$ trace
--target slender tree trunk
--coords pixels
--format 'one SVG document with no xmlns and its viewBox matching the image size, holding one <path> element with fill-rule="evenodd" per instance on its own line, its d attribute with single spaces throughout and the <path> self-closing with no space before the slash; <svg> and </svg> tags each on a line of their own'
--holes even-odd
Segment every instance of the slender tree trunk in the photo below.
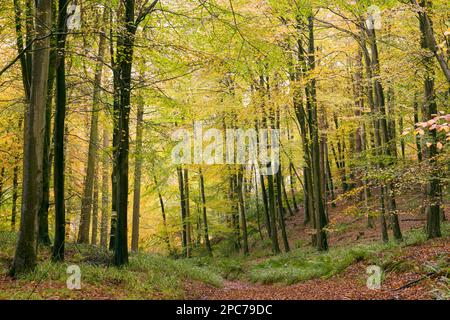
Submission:
<svg viewBox="0 0 450 320">
<path fill-rule="evenodd" d="M 143 106 L 143 102 L 140 101 L 138 107 L 136 127 L 136 142 L 135 159 L 134 182 L 133 218 L 132 233 L 131 249 L 134 253 L 138 251 L 139 239 L 139 231 L 140 209 L 141 180 L 142 164 L 142 147 L 143 125 L 143 117 L 144 113 Z"/>
<path fill-rule="evenodd" d="M 53 260 L 58 261 L 64 261 L 65 232 L 65 199 L 64 176 L 64 165 L 65 161 L 64 146 L 65 121 L 66 111 L 66 84 L 65 80 L 66 76 L 65 67 L 65 55 L 67 24 L 67 0 L 59 0 L 58 11 L 58 24 L 56 68 L 56 107 L 55 118 L 54 141 L 54 187 L 55 209 L 55 238 L 52 256 Z"/>
<path fill-rule="evenodd" d="M 268 174 L 267 178 L 268 182 L 268 191 L 269 214 L 271 229 L 272 250 L 274 254 L 279 254 L 280 250 L 278 240 L 278 236 L 276 218 L 276 209 L 277 211 L 275 192 L 273 176 Z"/>
<path fill-rule="evenodd" d="M 181 241 L 182 239 L 182 254 L 185 258 L 187 255 L 187 236 L 186 215 L 186 207 L 184 185 L 183 170 L 181 166 L 181 165 L 177 167 L 178 181 L 180 197 L 181 216 L 182 228 Z"/>
<path fill-rule="evenodd" d="M 207 249 L 209 255 L 212 255 L 212 250 L 209 238 L 208 224 L 207 219 L 206 201 L 204 185 L 204 179 L 203 174 L 201 168 L 199 169 L 200 181 L 200 188 L 202 205 L 203 221 L 204 233 L 205 245 Z"/>
<path fill-rule="evenodd" d="M 17 214 L 17 209 L 18 189 L 18 171 L 19 169 L 17 165 L 15 165 L 13 171 L 13 185 L 12 204 L 11 224 L 11 231 L 15 231 L 16 218 Z M 1 204 L 1 200 L 0 198 L 0 202 Z"/>
<path fill-rule="evenodd" d="M 283 181 L 282 183 L 281 165 L 276 175 L 277 206 L 279 223 L 280 228 L 284 247 L 285 248 L 285 252 L 289 252 L 290 250 L 289 244 L 286 231 L 285 222 L 285 216 L 284 218 L 285 208 L 284 209 L 283 204 L 282 197 L 283 199 L 282 189 Z"/>
<path fill-rule="evenodd" d="M 414 124 L 418 123 L 419 121 L 418 102 L 418 96 L 417 92 L 415 92 L 414 97 L 414 101 L 413 105 L 414 111 Z M 422 160 L 422 152 L 421 137 L 418 135 L 415 136 L 415 141 L 417 150 L 417 154 L 418 162 L 421 162 Z"/>
<path fill-rule="evenodd" d="M 270 219 L 269 206 L 267 193 L 266 189 L 264 176 L 260 172 L 259 176 L 261 187 L 261 191 L 264 208 L 264 216 L 266 229 L 268 234 L 269 238 L 271 237 L 271 228 Z M 256 122 L 255 126 L 257 137 L 257 143 L 259 146 L 259 135 L 258 122 Z M 255 173 L 256 175 L 256 171 L 255 169 Z"/>
<path fill-rule="evenodd" d="M 185 211 L 186 217 L 185 216 L 186 223 L 186 257 L 189 258 L 191 257 L 192 239 L 191 221 L 190 206 L 189 182 L 188 168 L 183 168 L 184 190 Z"/>
<path fill-rule="evenodd" d="M 45 114 L 46 118 L 46 123 L 44 135 L 43 182 L 43 195 L 42 202 L 39 213 L 39 243 L 45 246 L 51 245 L 51 241 L 49 235 L 48 212 L 49 208 L 50 182 L 50 174 L 52 162 L 51 159 L 51 129 L 52 107 L 52 103 L 54 92 L 56 53 L 55 47 L 57 46 L 56 37 L 52 36 L 50 41 L 51 45 L 48 75 L 46 110 Z M 56 15 L 56 6 L 55 2 L 52 2 L 52 15 Z M 55 22 L 52 26 L 56 29 Z"/>
<path fill-rule="evenodd" d="M 108 226 L 108 222 L 109 190 L 109 167 L 107 150 L 109 146 L 109 137 L 108 132 L 105 127 L 103 130 L 103 145 L 102 168 L 102 185 L 101 189 L 102 199 L 101 220 L 100 243 L 101 247 L 106 248 L 107 246 Z"/>
<path fill-rule="evenodd" d="M 248 255 L 249 253 L 248 238 L 247 231 L 247 227 L 246 212 L 244 203 L 243 186 L 243 177 L 242 168 L 240 168 L 238 173 L 237 176 L 237 191 L 239 207 L 240 217 L 240 224 L 242 233 L 243 243 L 243 251 L 244 255 Z"/>
<path fill-rule="evenodd" d="M 98 221 L 99 203 L 99 199 L 98 170 L 98 164 L 97 164 L 95 169 L 94 176 L 93 196 L 92 215 L 92 222 L 91 237 L 91 241 L 90 243 L 95 246 L 97 245 L 98 237 Z"/>
</svg>

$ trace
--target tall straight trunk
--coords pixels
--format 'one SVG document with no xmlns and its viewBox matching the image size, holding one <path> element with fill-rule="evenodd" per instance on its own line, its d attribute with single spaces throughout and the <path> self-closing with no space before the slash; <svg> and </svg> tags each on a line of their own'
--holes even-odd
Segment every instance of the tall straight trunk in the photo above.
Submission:
<svg viewBox="0 0 450 320">
<path fill-rule="evenodd" d="M 421 137 L 418 135 L 415 136 L 415 140 L 417 151 L 416 150 L 418 161 L 419 162 L 423 161 L 422 160 L 422 152 Z M 415 92 L 414 97 L 413 107 L 414 111 L 414 122 L 415 124 L 419 122 L 418 100 L 418 96 L 417 92 Z"/>
<path fill-rule="evenodd" d="M 244 176 L 243 178 L 242 168 L 239 168 L 239 170 L 237 176 L 237 191 L 239 208 L 240 216 L 240 225 L 242 233 L 243 243 L 243 251 L 244 255 L 248 255 L 249 253 L 248 239 L 247 228 L 246 211 L 244 203 L 244 199 L 243 188 L 244 190 L 243 182 Z"/>
<path fill-rule="evenodd" d="M 268 196 L 269 210 L 269 214 L 271 229 L 272 250 L 274 254 L 276 254 L 280 253 L 280 250 L 278 240 L 278 235 L 276 219 L 276 212 L 277 208 L 276 203 L 276 197 L 275 193 L 274 180 L 272 175 L 268 175 L 267 177 L 268 183 Z"/>
<path fill-rule="evenodd" d="M 110 56 L 113 74 L 113 122 L 112 153 L 113 162 L 111 176 L 112 191 L 111 196 L 111 218 L 110 229 L 109 250 L 115 250 L 115 243 L 117 227 L 117 189 L 118 185 L 117 176 L 118 163 L 117 159 L 118 155 L 119 133 L 119 113 L 120 95 L 119 88 L 120 70 L 118 64 L 115 60 L 114 55 L 114 45 L 113 38 L 116 36 L 113 32 L 113 15 L 112 10 L 109 10 L 110 15 L 109 20 L 110 24 L 109 31 L 109 46 Z"/>
<path fill-rule="evenodd" d="M 102 199 L 101 218 L 100 239 L 100 243 L 101 247 L 105 248 L 107 247 L 108 225 L 109 187 L 109 167 L 107 150 L 109 146 L 109 138 L 108 131 L 104 127 L 102 137 L 103 135 L 103 145 L 102 168 L 102 185 L 101 189 Z"/>
<path fill-rule="evenodd" d="M 139 239 L 139 231 L 140 209 L 141 180 L 142 164 L 142 148 L 143 126 L 143 118 L 144 112 L 143 107 L 143 103 L 139 102 L 138 106 L 136 126 L 136 138 L 135 161 L 134 179 L 133 200 L 133 217 L 132 234 L 131 249 L 134 253 L 138 251 Z"/>
<path fill-rule="evenodd" d="M 93 196 L 92 215 L 92 222 L 91 237 L 91 241 L 90 243 L 95 246 L 97 245 L 98 235 L 98 223 L 99 199 L 98 170 L 98 165 L 96 165 L 94 176 Z"/>
<path fill-rule="evenodd" d="M 316 243 L 317 249 L 321 251 L 328 249 L 327 235 L 325 229 L 327 222 L 326 214 L 322 196 L 322 187 L 321 178 L 322 174 L 320 170 L 320 150 L 317 108 L 316 91 L 316 82 L 315 78 L 311 78 L 306 88 L 307 102 L 309 105 L 308 109 L 310 113 L 309 124 L 311 135 L 311 139 L 312 145 L 311 149 L 312 159 L 312 171 L 315 215 L 316 223 Z M 314 72 L 315 68 L 315 56 L 314 33 L 313 16 L 308 16 L 308 27 L 309 35 L 308 52 L 309 70 Z"/>
<path fill-rule="evenodd" d="M 100 109 L 100 98 L 104 57 L 106 48 L 105 29 L 102 26 L 100 33 L 97 61 L 95 71 L 94 87 L 90 128 L 90 133 L 86 174 L 84 186 L 81 206 L 80 227 L 78 237 L 78 243 L 89 243 L 89 236 L 91 217 L 93 191 L 95 171 L 97 165 L 96 161 L 98 150 L 98 125 Z M 107 22 L 107 10 L 105 9 L 103 16 L 103 25 Z"/>
<path fill-rule="evenodd" d="M 64 261 L 65 232 L 65 205 L 64 172 L 64 165 L 65 161 L 64 146 L 65 121 L 66 111 L 66 84 L 65 80 L 66 76 L 65 67 L 65 53 L 67 25 L 67 8 L 68 0 L 59 0 L 58 5 L 58 24 L 56 68 L 56 105 L 55 118 L 54 141 L 54 187 L 55 209 L 55 237 L 52 255 L 52 259 L 56 261 Z"/>
<path fill-rule="evenodd" d="M 406 146 L 404 137 L 401 137 L 400 140 L 400 147 L 402 160 L 405 161 L 406 157 L 405 152 Z M 401 134 L 404 130 L 404 119 L 402 114 L 400 114 L 399 117 L 399 131 Z"/>
<path fill-rule="evenodd" d="M 276 175 L 277 207 L 278 218 L 285 252 L 289 252 L 290 250 L 289 244 L 286 231 L 285 222 L 285 216 L 284 218 L 285 209 L 283 206 L 283 200 L 282 202 L 283 196 L 283 184 L 282 180 L 283 180 L 281 172 L 281 167 L 280 167 Z"/>
<path fill-rule="evenodd" d="M 431 144 L 425 151 L 425 155 L 431 166 L 431 171 L 426 188 L 427 204 L 426 210 L 427 216 L 426 232 L 428 238 L 435 238 L 441 236 L 441 230 L 440 226 L 441 218 L 441 212 L 440 203 L 441 199 L 440 192 L 441 191 L 440 184 L 439 171 L 436 158 L 437 152 L 437 135 L 436 130 L 429 130 L 428 137 Z M 424 104 L 423 108 L 425 121 L 432 119 L 433 115 L 437 114 L 437 108 L 434 84 L 435 75 L 433 62 L 431 57 L 427 56 L 423 58 L 425 70 L 424 91 Z M 422 48 L 435 52 L 436 48 L 431 22 L 428 17 L 426 11 L 419 12 L 420 31 L 421 29 L 421 44 Z M 423 0 L 419 3 L 423 9 L 428 10 L 431 8 L 431 1 Z M 450 84 L 450 72 L 446 77 Z M 448 67 L 444 60 L 446 68 L 448 72 Z M 437 56 L 439 62 L 439 57 Z"/>
<path fill-rule="evenodd" d="M 125 13 L 122 25 L 122 29 L 119 33 L 117 43 L 117 53 L 116 58 L 120 72 L 119 84 L 118 88 L 120 97 L 119 101 L 118 128 L 118 139 L 116 164 L 117 186 L 117 225 L 114 256 L 114 265 L 120 266 L 128 263 L 128 230 L 127 226 L 128 212 L 128 173 L 129 165 L 128 161 L 129 153 L 129 117 L 131 105 L 131 78 L 136 26 L 134 19 L 135 4 L 134 0 L 124 0 Z"/>
<path fill-rule="evenodd" d="M 204 234 L 205 244 L 207 251 L 209 255 L 212 255 L 212 248 L 210 243 L 208 225 L 207 218 L 206 201 L 205 192 L 204 181 L 204 177 L 201 168 L 199 169 L 200 183 L 200 191 L 201 195 L 202 207 Z"/>
<path fill-rule="evenodd" d="M 50 187 L 50 174 L 52 161 L 51 160 L 51 143 L 50 139 L 51 133 L 52 103 L 54 92 L 56 53 L 55 47 L 57 46 L 55 36 L 52 36 L 51 41 L 50 58 L 49 63 L 47 93 L 46 110 L 45 114 L 46 118 L 46 123 L 44 135 L 43 173 L 43 194 L 42 201 L 38 217 L 39 217 L 39 243 L 48 247 L 51 243 L 48 227 L 48 218 Z M 53 1 L 52 6 L 52 15 L 56 15 L 56 5 Z M 56 28 L 55 23 L 53 23 L 55 29 Z"/>
<path fill-rule="evenodd" d="M 16 218 L 17 214 L 17 209 L 18 189 L 18 173 L 19 169 L 17 165 L 15 165 L 13 171 L 13 186 L 12 203 L 11 222 L 11 231 L 15 231 Z M 1 199 L 0 202 L 1 204 Z"/>
<path fill-rule="evenodd" d="M 266 229 L 268 234 L 269 238 L 271 237 L 271 228 L 270 219 L 269 206 L 267 193 L 264 176 L 260 172 L 259 177 L 260 181 L 262 198 L 263 202 L 264 210 L 264 217 Z M 259 136 L 258 121 L 256 121 L 255 126 L 257 137 L 257 143 L 259 146 Z M 256 175 L 256 171 L 255 169 L 255 173 Z"/>
<path fill-rule="evenodd" d="M 190 204 L 189 183 L 189 177 L 188 170 L 189 169 L 185 168 L 183 169 L 184 189 L 185 212 L 186 216 L 185 218 L 186 222 L 186 257 L 191 257 L 192 239 L 191 217 L 190 210 Z"/>
<path fill-rule="evenodd" d="M 23 177 L 22 181 L 23 187 L 23 191 L 21 211 L 21 220 L 20 231 L 13 262 L 10 272 L 11 276 L 33 269 L 36 264 L 37 230 L 38 226 L 37 222 L 38 214 L 42 198 L 42 174 L 43 142 L 42 138 L 45 128 L 45 113 L 48 73 L 49 55 L 49 32 L 51 24 L 51 0 L 42 0 L 37 2 L 35 11 L 36 21 L 35 27 L 37 40 L 33 43 L 33 53 L 32 58 L 33 66 L 31 84 L 30 97 L 25 119 L 25 124 L 23 166 Z"/>
<path fill-rule="evenodd" d="M 27 50 L 24 54 L 22 54 L 25 49 L 24 44 L 24 36 L 22 23 L 22 10 L 20 0 L 13 0 L 14 8 L 17 53 L 20 57 L 21 72 L 23 87 L 25 95 L 24 100 L 28 105 L 30 97 L 31 75 L 31 60 L 27 59 L 30 55 L 31 50 Z M 17 213 L 18 185 L 18 176 L 19 166 L 17 156 L 15 158 L 15 164 L 13 170 L 13 188 L 12 203 L 11 224 L 11 228 L 14 232 L 16 223 Z M 31 16 L 31 12 L 28 8 L 26 11 L 25 24 L 28 26 L 28 20 Z M 22 131 L 22 116 L 19 121 L 18 130 Z M 0 191 L 0 207 L 1 205 L 1 199 L 2 191 Z M 31 2 L 27 2 L 27 7 L 31 6 Z M 27 31 L 29 31 L 28 27 Z"/>
<path fill-rule="evenodd" d="M 116 201 L 117 211 L 117 228 L 115 241 L 114 262 L 115 266 L 121 266 L 128 263 L 128 230 L 127 226 L 128 212 L 128 176 L 129 166 L 128 162 L 129 154 L 129 118 L 131 106 L 131 81 L 135 34 L 139 23 L 144 19 L 147 14 L 151 12 L 158 1 L 156 0 L 145 10 L 145 13 L 141 12 L 135 22 L 135 0 L 124 0 L 124 6 L 125 10 L 121 29 L 117 38 L 117 45 L 116 60 L 119 70 L 118 87 L 119 91 L 118 134 L 117 156 L 114 163 L 116 167 L 115 173 L 117 177 L 117 197 Z"/>
<path fill-rule="evenodd" d="M 187 236 L 186 215 L 186 208 L 184 183 L 183 172 L 181 165 L 177 167 L 178 182 L 180 198 L 181 217 L 182 229 L 181 237 L 182 245 L 182 254 L 185 258 L 187 255 Z"/>
</svg>

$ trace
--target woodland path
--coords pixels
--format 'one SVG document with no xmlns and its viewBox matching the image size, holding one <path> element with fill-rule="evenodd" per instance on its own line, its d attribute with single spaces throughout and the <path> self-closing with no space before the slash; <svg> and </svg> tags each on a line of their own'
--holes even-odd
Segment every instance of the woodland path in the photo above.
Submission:
<svg viewBox="0 0 450 320">
<path fill-rule="evenodd" d="M 388 272 L 380 290 L 371 290 L 366 287 L 366 264 L 361 261 L 350 266 L 340 274 L 327 279 L 315 279 L 292 285 L 275 284 L 271 285 L 255 284 L 238 280 L 230 281 L 225 279 L 223 288 L 216 288 L 200 283 L 191 283 L 185 288 L 189 299 L 212 300 L 272 300 L 276 299 L 285 300 L 330 300 L 377 299 L 432 299 L 431 291 L 439 279 L 435 278 L 423 278 L 423 274 L 410 270 L 403 272 Z M 450 252 L 450 245 L 448 239 L 439 239 L 416 246 L 405 247 L 402 255 L 403 259 L 413 259 L 423 264 L 434 259 L 439 253 Z M 410 286 L 403 288 L 402 287 L 412 282 Z M 412 283 L 420 279 L 418 283 Z"/>
</svg>

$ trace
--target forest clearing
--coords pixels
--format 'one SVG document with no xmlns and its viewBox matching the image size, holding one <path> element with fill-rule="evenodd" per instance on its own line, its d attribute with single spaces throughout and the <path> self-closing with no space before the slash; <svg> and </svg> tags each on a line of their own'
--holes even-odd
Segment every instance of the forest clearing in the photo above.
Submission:
<svg viewBox="0 0 450 320">
<path fill-rule="evenodd" d="M 0 15 L 0 300 L 450 300 L 450 224 L 447 217 L 450 204 L 450 6 L 447 0 L 276 0 L 1 0 Z"/>
</svg>

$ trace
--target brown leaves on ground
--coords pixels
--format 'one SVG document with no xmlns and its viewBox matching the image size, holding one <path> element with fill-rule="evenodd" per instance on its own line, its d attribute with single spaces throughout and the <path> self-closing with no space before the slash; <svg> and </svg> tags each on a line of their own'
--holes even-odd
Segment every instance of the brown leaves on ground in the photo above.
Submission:
<svg viewBox="0 0 450 320">
<path fill-rule="evenodd" d="M 292 285 L 268 285 L 252 284 L 240 281 L 226 281 L 223 288 L 218 289 L 197 283 L 190 283 L 187 288 L 190 299 L 227 300 L 325 300 L 382 299 L 403 299 L 412 300 L 433 299 L 431 291 L 438 281 L 440 281 L 438 277 L 425 277 L 422 271 L 413 269 L 403 272 L 387 271 L 384 281 L 380 290 L 371 290 L 367 288 L 366 283 L 367 276 L 366 271 L 367 264 L 362 261 L 352 265 L 340 274 L 328 279 L 315 279 Z M 424 264 L 435 260 L 444 253 L 449 259 L 450 245 L 447 238 L 435 240 L 416 246 L 404 247 L 399 260 L 413 260 L 417 264 Z M 421 280 L 408 287 L 399 289 L 403 286 L 416 280 Z"/>
</svg>

